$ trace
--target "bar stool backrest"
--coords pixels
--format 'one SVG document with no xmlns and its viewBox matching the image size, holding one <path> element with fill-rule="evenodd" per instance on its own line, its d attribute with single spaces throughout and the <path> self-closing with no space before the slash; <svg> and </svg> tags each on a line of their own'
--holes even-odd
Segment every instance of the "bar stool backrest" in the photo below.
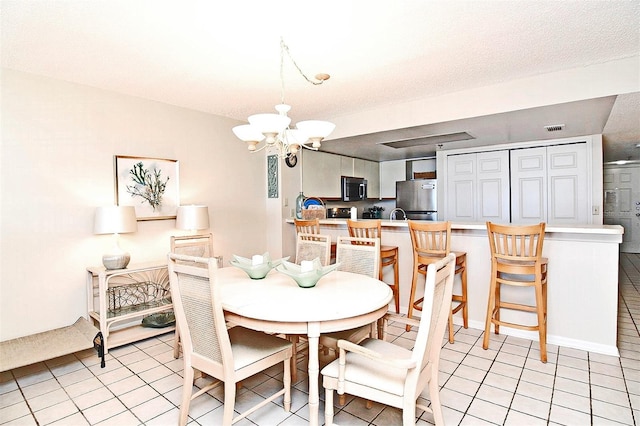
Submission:
<svg viewBox="0 0 640 426">
<path fill-rule="evenodd" d="M 359 221 L 348 219 L 347 224 L 350 237 L 365 238 L 381 238 L 381 220 L 373 220 Z"/>
<path fill-rule="evenodd" d="M 296 232 L 297 234 L 301 233 L 306 234 L 320 234 L 320 227 L 318 217 L 313 219 L 306 220 L 302 219 L 294 219 L 294 223 L 296 228 Z"/>
<path fill-rule="evenodd" d="M 409 220 L 408 222 L 413 246 L 414 254 L 419 257 L 440 258 L 446 257 L 450 252 L 451 221 L 444 222 L 418 221 Z"/>
<path fill-rule="evenodd" d="M 492 257 L 499 261 L 520 262 L 533 262 L 540 261 L 542 257 L 542 251 L 545 232 L 545 222 L 533 225 L 500 225 L 487 222 L 487 228 Z"/>
</svg>

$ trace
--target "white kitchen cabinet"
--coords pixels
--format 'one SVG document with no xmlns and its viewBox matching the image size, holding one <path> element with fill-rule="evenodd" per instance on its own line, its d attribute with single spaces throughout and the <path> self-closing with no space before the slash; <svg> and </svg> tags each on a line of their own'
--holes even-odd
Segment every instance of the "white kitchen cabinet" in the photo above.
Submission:
<svg viewBox="0 0 640 426">
<path fill-rule="evenodd" d="M 341 198 L 341 176 L 352 176 L 365 178 L 368 182 L 368 198 L 379 198 L 379 184 L 380 178 L 378 162 L 359 159 L 317 151 L 305 151 L 303 155 L 302 181 L 304 195 L 326 198 Z"/>
<path fill-rule="evenodd" d="M 364 177 L 367 181 L 367 197 L 377 199 L 380 197 L 379 182 L 380 181 L 379 166 L 378 162 L 360 159 L 353 159 L 353 176 L 358 177 Z"/>
<path fill-rule="evenodd" d="M 342 156 L 323 152 L 306 150 L 303 155 L 302 182 L 303 193 L 308 197 L 336 198 L 341 197 L 340 178 L 342 174 Z"/>
<path fill-rule="evenodd" d="M 497 151 L 447 156 L 447 177 L 446 212 L 447 220 L 471 222 L 481 221 L 504 222 L 509 220 L 509 161 L 508 150 Z"/>
<path fill-rule="evenodd" d="M 380 174 L 379 163 L 374 161 L 365 161 L 365 178 L 367 179 L 368 185 L 367 192 L 368 190 L 368 198 L 380 199 Z"/>
<path fill-rule="evenodd" d="M 341 166 L 341 171 L 340 176 L 359 176 L 355 174 L 354 173 L 354 160 L 352 157 L 340 156 Z"/>
<path fill-rule="evenodd" d="M 395 160 L 393 161 L 379 162 L 379 175 L 380 179 L 379 190 L 379 194 L 380 198 L 396 198 L 396 181 L 406 181 L 406 160 Z"/>
<path fill-rule="evenodd" d="M 586 143 L 571 144 L 511 150 L 511 177 L 512 223 L 526 223 L 545 222 L 551 225 L 574 224 L 589 223 L 589 213 L 587 161 Z"/>
</svg>

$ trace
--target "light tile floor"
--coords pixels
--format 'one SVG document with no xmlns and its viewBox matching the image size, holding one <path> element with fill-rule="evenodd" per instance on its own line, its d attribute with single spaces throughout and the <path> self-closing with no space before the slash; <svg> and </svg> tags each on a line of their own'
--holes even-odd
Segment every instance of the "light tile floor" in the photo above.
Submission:
<svg viewBox="0 0 640 426">
<path fill-rule="evenodd" d="M 444 342 L 440 371 L 441 396 L 447 425 L 546 425 L 632 425 L 640 423 L 640 256 L 623 254 L 621 258 L 618 339 L 621 358 L 554 346 L 549 347 L 549 363 L 540 363 L 536 342 L 513 337 L 493 336 L 489 351 L 482 350 L 482 331 L 457 327 L 454 345 Z M 106 368 L 101 369 L 94 350 L 74 354 L 0 374 L 0 424 L 23 425 L 177 425 L 182 382 L 182 361 L 172 358 L 172 333 L 109 351 Z M 242 425 L 306 425 L 308 417 L 306 364 L 302 358 L 298 363 L 299 378 L 292 391 L 292 412 L 287 414 L 277 403 L 267 406 L 238 423 Z M 399 410 L 376 404 L 368 410 L 361 399 L 349 397 L 345 406 L 336 408 L 335 422 L 342 425 L 398 425 L 402 422 Z M 220 424 L 223 394 L 217 390 L 202 396 L 192 403 L 190 415 L 192 425 Z M 280 381 L 281 368 L 274 368 L 245 381 L 237 399 L 237 405 L 241 407 L 260 398 Z M 412 347 L 415 332 L 405 332 L 399 327 L 391 327 L 391 338 L 406 347 Z M 430 424 L 430 415 L 420 411 L 416 421 L 418 425 Z M 321 421 L 324 407 L 321 400 Z"/>
</svg>

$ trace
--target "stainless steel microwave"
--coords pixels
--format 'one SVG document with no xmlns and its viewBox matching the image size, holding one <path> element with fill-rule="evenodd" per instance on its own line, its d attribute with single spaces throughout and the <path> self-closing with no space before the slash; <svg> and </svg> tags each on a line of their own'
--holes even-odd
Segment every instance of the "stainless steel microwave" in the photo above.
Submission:
<svg viewBox="0 0 640 426">
<path fill-rule="evenodd" d="M 341 178 L 341 193 L 343 201 L 357 201 L 366 200 L 367 196 L 367 180 L 363 178 L 343 176 Z"/>
</svg>

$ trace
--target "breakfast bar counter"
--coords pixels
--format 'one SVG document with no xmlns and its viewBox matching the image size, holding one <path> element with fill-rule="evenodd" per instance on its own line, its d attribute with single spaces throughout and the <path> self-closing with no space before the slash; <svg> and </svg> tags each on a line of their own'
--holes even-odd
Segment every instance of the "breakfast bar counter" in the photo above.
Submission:
<svg viewBox="0 0 640 426">
<path fill-rule="evenodd" d="M 547 343 L 610 355 L 619 356 L 617 347 L 618 281 L 619 245 L 622 241 L 623 227 L 616 225 L 548 226 L 545 233 L 543 255 L 549 259 L 548 280 L 548 320 Z M 467 253 L 469 316 L 469 327 L 483 331 L 487 306 L 491 265 L 489 244 L 485 223 L 452 223 L 451 251 L 461 250 Z M 399 246 L 400 299 L 401 311 L 406 314 L 411 284 L 413 255 L 407 221 L 382 220 L 382 244 Z M 345 219 L 320 219 L 321 232 L 330 235 L 335 240 L 338 235 L 349 235 Z M 503 311 L 502 316 L 518 322 L 533 323 L 534 319 L 528 313 Z M 537 333 L 504 327 L 499 332 L 538 341 Z M 529 303 L 533 300 L 533 294 L 518 292 L 517 298 L 523 296 L 522 302 Z M 391 268 L 385 271 L 385 281 L 392 282 Z M 461 317 L 458 313 L 454 318 L 455 324 L 462 325 Z M 455 279 L 454 292 L 459 291 L 459 278 Z M 423 286 L 420 280 L 418 287 L 420 297 Z M 287 222 L 293 224 L 293 220 L 288 218 Z"/>
</svg>

